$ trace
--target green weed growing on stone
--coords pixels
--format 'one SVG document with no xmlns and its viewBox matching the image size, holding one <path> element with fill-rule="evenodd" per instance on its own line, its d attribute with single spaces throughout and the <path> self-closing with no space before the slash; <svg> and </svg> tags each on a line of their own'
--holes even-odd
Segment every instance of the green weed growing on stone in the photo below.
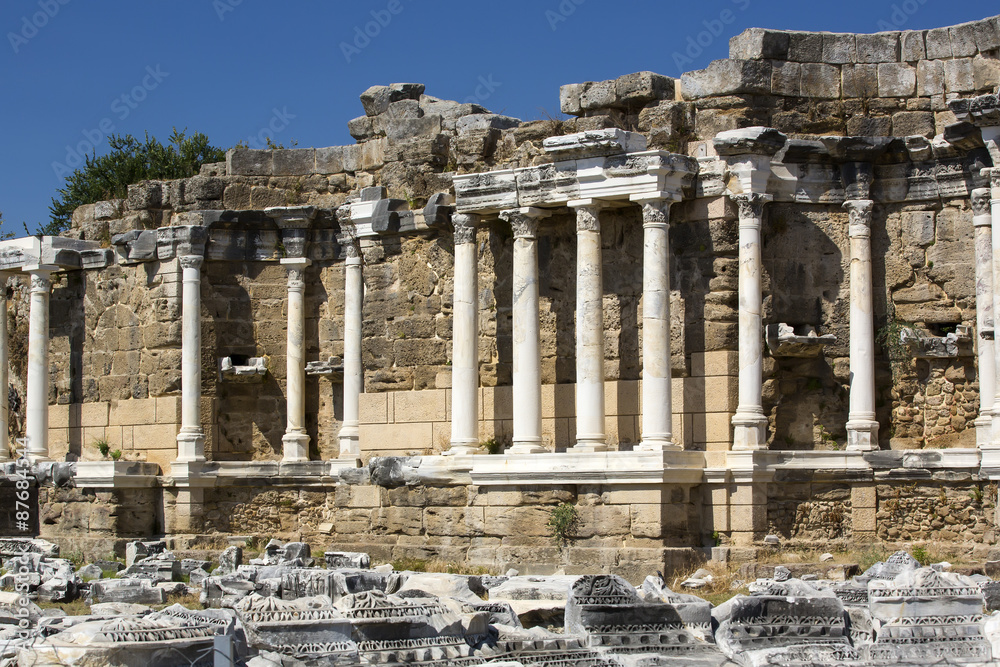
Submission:
<svg viewBox="0 0 1000 667">
<path fill-rule="evenodd" d="M 98 450 L 102 457 L 107 457 L 110 451 L 110 447 L 108 442 L 105 438 L 100 438 L 93 442 L 94 447 Z"/>
<path fill-rule="evenodd" d="M 578 521 L 578 512 L 576 507 L 569 503 L 562 503 L 551 510 L 547 525 L 551 531 L 552 535 L 559 544 L 566 544 Z"/>
<path fill-rule="evenodd" d="M 915 560 L 917 560 L 922 566 L 926 566 L 930 564 L 930 557 L 927 551 L 924 547 L 918 546 L 913 548 L 911 554 Z"/>
<path fill-rule="evenodd" d="M 114 450 L 110 452 L 110 455 L 113 461 L 117 462 L 118 461 L 122 458 L 123 452 L 120 450 Z"/>
</svg>

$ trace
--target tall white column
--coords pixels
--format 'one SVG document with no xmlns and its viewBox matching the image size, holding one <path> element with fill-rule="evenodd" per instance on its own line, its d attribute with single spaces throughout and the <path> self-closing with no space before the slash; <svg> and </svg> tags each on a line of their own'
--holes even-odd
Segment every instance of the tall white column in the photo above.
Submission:
<svg viewBox="0 0 1000 667">
<path fill-rule="evenodd" d="M 199 255 L 187 255 L 179 257 L 179 262 L 182 269 L 182 405 L 181 428 L 177 435 L 178 451 L 177 462 L 205 462 L 204 445 L 205 437 L 201 422 L 201 324 L 200 320 L 201 300 L 201 267 L 203 263 L 203 257 Z"/>
<path fill-rule="evenodd" d="M 576 210 L 577 265 L 576 284 L 576 379 L 575 394 L 576 416 L 576 442 L 573 451 L 594 452 L 607 451 L 605 428 L 605 392 L 602 249 L 598 206 L 593 199 L 568 202 Z"/>
<path fill-rule="evenodd" d="M 304 296 L 305 287 L 304 272 L 311 262 L 308 258 L 297 257 L 280 260 L 287 270 L 288 280 L 286 366 L 286 432 L 282 439 L 284 452 L 283 462 L 309 461 L 308 450 L 310 439 L 305 428 L 305 337 L 304 333 L 305 325 Z"/>
<path fill-rule="evenodd" d="M 642 411 L 640 451 L 681 450 L 682 446 L 674 443 L 672 432 L 672 395 L 669 254 L 669 214 L 671 199 L 659 199 L 642 203 L 644 242 L 642 316 Z"/>
<path fill-rule="evenodd" d="M 993 299 L 991 191 L 987 188 L 974 189 L 971 198 L 974 216 L 977 325 L 977 351 L 980 407 L 979 415 L 975 421 L 978 447 L 990 447 L 992 442 L 993 403 L 996 390 L 995 386 L 996 376 L 994 342 L 995 337 Z"/>
<path fill-rule="evenodd" d="M 762 299 L 760 231 L 764 205 L 774 198 L 770 195 L 755 193 L 731 195 L 739 207 L 739 270 L 738 281 L 739 303 L 739 386 L 737 411 L 732 420 L 734 427 L 734 450 L 761 450 L 767 448 L 766 435 L 767 419 L 764 415 L 762 405 Z"/>
<path fill-rule="evenodd" d="M 9 437 L 9 388 L 8 369 L 9 365 L 7 291 L 8 274 L 0 273 L 0 462 L 10 460 Z"/>
<path fill-rule="evenodd" d="M 476 239 L 477 215 L 453 214 L 455 259 L 454 278 L 452 381 L 451 397 L 452 418 L 451 454 L 472 454 L 479 451 L 478 406 L 479 373 L 478 362 L 478 263 Z"/>
<path fill-rule="evenodd" d="M 360 459 L 359 424 L 360 396 L 363 390 L 362 351 L 362 332 L 364 287 L 362 277 L 362 260 L 356 243 L 353 239 L 346 245 L 345 280 L 344 340 L 343 413 L 342 426 L 338 436 L 340 448 L 339 459 Z"/>
<path fill-rule="evenodd" d="M 991 208 L 992 274 L 994 325 L 996 316 L 1000 311 L 1000 168 L 991 168 L 982 170 L 982 175 L 990 177 L 991 189 Z M 1000 356 L 994 352 L 994 398 L 992 412 L 992 448 L 1000 450 L 1000 380 Z"/>
<path fill-rule="evenodd" d="M 526 454 L 544 452 L 541 434 L 541 382 L 537 231 L 538 219 L 546 213 L 536 208 L 526 207 L 501 212 L 500 218 L 511 225 L 514 233 L 513 264 L 513 425 L 512 445 L 507 454 Z"/>
<path fill-rule="evenodd" d="M 23 267 L 30 275 L 30 300 L 26 402 L 26 420 L 27 454 L 31 461 L 49 461 L 48 440 L 48 414 L 49 378 L 48 357 L 49 335 L 49 309 L 51 282 L 51 274 L 58 268 L 50 265 L 35 265 Z"/>
<path fill-rule="evenodd" d="M 878 423 L 875 418 L 874 339 L 874 323 L 872 303 L 871 221 L 873 204 L 872 200 L 851 200 L 843 204 L 849 215 L 850 271 L 850 392 L 848 421 L 846 425 L 848 440 L 847 449 L 854 451 L 872 451 L 878 449 Z"/>
</svg>

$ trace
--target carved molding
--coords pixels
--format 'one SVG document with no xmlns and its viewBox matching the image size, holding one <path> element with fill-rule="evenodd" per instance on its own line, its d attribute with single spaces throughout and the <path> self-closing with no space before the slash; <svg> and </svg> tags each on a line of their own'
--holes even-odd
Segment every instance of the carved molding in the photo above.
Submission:
<svg viewBox="0 0 1000 667">
<path fill-rule="evenodd" d="M 452 222 L 454 229 L 454 243 L 457 245 L 474 243 L 476 238 L 476 231 L 479 220 L 479 216 L 468 214 L 463 214 L 457 213 L 452 215 Z"/>
</svg>

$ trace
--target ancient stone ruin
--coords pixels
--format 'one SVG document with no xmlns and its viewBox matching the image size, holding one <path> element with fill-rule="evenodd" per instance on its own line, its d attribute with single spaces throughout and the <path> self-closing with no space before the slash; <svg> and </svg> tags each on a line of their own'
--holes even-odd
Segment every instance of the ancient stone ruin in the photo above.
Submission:
<svg viewBox="0 0 1000 667">
<path fill-rule="evenodd" d="M 617 647 L 557 664 L 613 664 L 637 645 L 668 657 L 717 651 L 742 664 L 805 664 L 935 657 L 987 661 L 990 654 L 978 589 L 955 573 L 906 570 L 833 589 L 812 584 L 709 608 L 655 586 L 638 592 L 630 585 L 705 560 L 745 562 L 774 545 L 823 549 L 828 545 L 947 546 L 995 562 L 1000 444 L 1000 356 L 994 348 L 994 313 L 1000 310 L 1000 23 L 998 17 L 947 28 L 860 35 L 750 29 L 730 41 L 730 58 L 675 79 L 648 72 L 561 87 L 562 120 L 523 121 L 428 95 L 419 83 L 374 86 L 360 96 L 365 115 L 348 122 L 357 144 L 314 149 L 233 150 L 193 178 L 130 185 L 127 198 L 80 207 L 66 235 L 0 241 L 8 316 L 0 322 L 0 430 L 23 438 L 23 455 L 2 448 L 5 535 L 36 536 L 93 561 L 134 550 L 124 583 L 94 583 L 100 595 L 161 604 L 182 575 L 233 614 L 170 621 L 168 609 L 134 619 L 93 619 L 83 635 L 66 628 L 45 637 L 61 652 L 84 636 L 92 648 L 138 636 L 153 653 L 166 646 L 198 652 L 220 627 L 240 626 L 250 645 L 318 647 L 347 659 L 475 661 L 484 642 L 515 661 L 528 645 L 558 654 Z M 478 597 L 458 606 L 399 595 L 402 580 L 370 575 L 369 565 L 405 558 L 571 578 L 556 585 L 567 612 L 565 639 L 514 631 L 514 611 Z M 310 554 L 269 551 L 252 575 L 227 555 L 218 575 L 134 545 L 156 544 L 195 561 L 232 543 L 272 539 L 323 546 L 328 569 L 315 569 Z M 55 583 L 37 595 L 72 597 L 79 584 L 57 563 Z"/>
</svg>

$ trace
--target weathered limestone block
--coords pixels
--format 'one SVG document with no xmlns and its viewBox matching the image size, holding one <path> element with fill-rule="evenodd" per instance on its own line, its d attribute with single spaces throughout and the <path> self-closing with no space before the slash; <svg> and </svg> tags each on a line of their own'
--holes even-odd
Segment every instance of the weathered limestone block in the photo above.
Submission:
<svg viewBox="0 0 1000 667">
<path fill-rule="evenodd" d="M 771 64 L 765 61 L 753 60 L 718 60 L 712 62 L 707 68 L 683 74 L 681 81 L 682 91 L 685 99 L 693 100 L 717 96 L 741 94 L 769 94 L 771 90 Z"/>
<path fill-rule="evenodd" d="M 904 63 L 883 63 L 878 65 L 878 88 L 879 96 L 888 98 L 899 97 L 909 97 L 914 94 L 916 83 L 916 69 Z"/>
<path fill-rule="evenodd" d="M 789 33 L 758 28 L 750 28 L 731 38 L 729 42 L 729 57 L 738 60 L 771 59 L 780 61 L 788 59 L 789 43 Z"/>
</svg>

